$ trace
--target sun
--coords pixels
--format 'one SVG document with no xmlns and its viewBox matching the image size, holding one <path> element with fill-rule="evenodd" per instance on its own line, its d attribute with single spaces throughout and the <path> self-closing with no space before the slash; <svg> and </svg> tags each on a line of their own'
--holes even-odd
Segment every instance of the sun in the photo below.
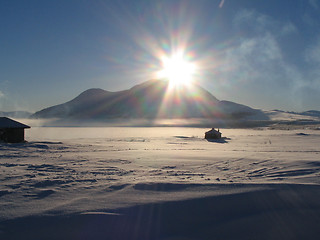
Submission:
<svg viewBox="0 0 320 240">
<path fill-rule="evenodd" d="M 196 65 L 185 58 L 182 52 L 177 53 L 173 54 L 170 56 L 164 56 L 161 58 L 162 64 L 162 69 L 159 71 L 158 76 L 160 78 L 164 78 L 169 80 L 170 84 L 175 86 L 180 85 L 186 85 L 190 84 L 193 80 L 194 75 L 196 71 Z"/>
</svg>

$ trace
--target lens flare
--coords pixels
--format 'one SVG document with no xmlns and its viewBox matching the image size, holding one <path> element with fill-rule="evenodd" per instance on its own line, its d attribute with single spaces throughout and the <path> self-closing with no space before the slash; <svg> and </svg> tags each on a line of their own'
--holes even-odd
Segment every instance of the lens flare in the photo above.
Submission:
<svg viewBox="0 0 320 240">
<path fill-rule="evenodd" d="M 176 53 L 175 53 L 170 56 L 163 56 L 161 59 L 162 64 L 162 68 L 163 69 L 158 72 L 158 78 L 162 78 L 170 80 L 170 84 L 175 86 L 178 85 L 186 85 L 190 84 L 193 80 L 193 77 L 196 72 L 196 65 L 193 63 L 187 60 L 184 55 L 183 52 L 178 52 Z"/>
</svg>

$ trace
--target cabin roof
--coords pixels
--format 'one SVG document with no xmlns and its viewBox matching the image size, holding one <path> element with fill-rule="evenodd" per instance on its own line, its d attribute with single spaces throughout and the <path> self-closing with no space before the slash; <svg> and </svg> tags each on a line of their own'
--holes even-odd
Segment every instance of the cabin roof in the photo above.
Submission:
<svg viewBox="0 0 320 240">
<path fill-rule="evenodd" d="M 205 133 L 219 134 L 221 134 L 221 132 L 214 129 L 212 129 L 208 131 Z"/>
<path fill-rule="evenodd" d="M 13 128 L 30 128 L 30 126 L 26 125 L 11 119 L 6 117 L 0 117 L 0 129 Z"/>
</svg>

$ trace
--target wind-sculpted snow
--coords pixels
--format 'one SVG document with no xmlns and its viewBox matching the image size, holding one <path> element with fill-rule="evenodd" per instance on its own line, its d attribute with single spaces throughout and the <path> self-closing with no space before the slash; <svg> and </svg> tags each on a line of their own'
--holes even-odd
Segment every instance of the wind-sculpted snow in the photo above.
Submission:
<svg viewBox="0 0 320 240">
<path fill-rule="evenodd" d="M 320 164 L 319 153 L 320 131 L 302 129 L 288 131 L 237 129 L 221 129 L 226 142 L 210 142 L 204 139 L 204 132 L 208 129 L 192 128 L 31 128 L 28 133 L 26 144 L 0 144 L 0 239 L 45 239 L 105 239 L 105 233 L 113 237 L 106 239 L 166 239 L 167 234 L 174 239 L 211 239 L 213 235 L 225 239 L 233 239 L 241 228 L 246 229 L 239 239 L 247 239 L 245 233 L 250 235 L 253 240 L 267 233 L 268 229 L 276 226 L 277 218 L 286 223 L 285 227 L 302 238 L 308 236 L 308 232 L 296 229 L 300 223 L 313 236 L 319 232 L 312 222 L 320 218 L 320 205 L 318 200 L 320 196 Z M 148 214 L 152 215 L 148 232 L 143 232 L 143 224 L 148 220 Z M 262 232 L 257 231 L 251 232 L 246 223 L 253 225 Z M 280 239 L 292 239 L 279 234 L 280 228 L 276 232 Z M 92 222 L 97 223 L 97 232 L 94 232 Z M 82 232 L 83 223 L 88 228 L 86 233 Z M 231 228 L 235 232 L 233 236 L 226 230 Z M 264 199 L 272 205 L 264 205 Z M 158 225 L 160 232 L 154 232 Z M 269 233 L 272 239 L 278 238 Z M 137 231 L 133 238 L 135 226 Z M 141 212 L 141 219 L 137 216 Z"/>
</svg>

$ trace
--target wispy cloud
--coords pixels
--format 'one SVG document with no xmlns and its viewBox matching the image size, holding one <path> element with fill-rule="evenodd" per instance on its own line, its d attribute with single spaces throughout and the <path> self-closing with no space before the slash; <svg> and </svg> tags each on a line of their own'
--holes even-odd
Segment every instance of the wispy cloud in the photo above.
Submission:
<svg viewBox="0 0 320 240">
<path fill-rule="evenodd" d="M 318 9 L 319 7 L 317 0 L 309 0 L 309 3 L 314 9 Z"/>
<path fill-rule="evenodd" d="M 280 22 L 270 17 L 251 10 L 243 10 L 234 18 L 234 27 L 239 29 L 240 34 L 238 39 L 234 41 L 233 46 L 226 50 L 221 57 L 224 63 L 220 69 L 216 70 L 217 79 L 220 89 L 228 95 L 233 97 L 233 100 L 255 107 L 262 106 L 272 109 L 274 105 L 284 109 L 290 109 L 290 106 L 294 106 L 302 111 L 305 107 L 318 109 L 317 103 L 320 101 L 320 71 L 317 66 L 320 64 L 320 36 L 318 41 L 307 49 L 305 58 L 310 62 L 306 64 L 311 68 L 310 73 L 306 73 L 306 69 L 289 61 L 285 54 L 282 38 L 291 34 L 298 34 L 298 30 L 294 24 L 290 22 Z M 240 95 L 238 92 L 245 93 Z"/>
<path fill-rule="evenodd" d="M 222 81 L 221 83 L 230 89 L 235 98 L 237 95 L 237 91 L 245 93 L 241 99 L 235 99 L 241 102 L 245 101 L 248 105 L 265 106 L 271 108 L 274 106 L 280 106 L 285 108 L 289 105 L 295 91 L 295 87 L 300 80 L 300 73 L 292 66 L 284 61 L 280 47 L 275 37 L 271 33 L 267 33 L 264 35 L 246 39 L 247 38 L 241 39 L 235 47 L 226 51 L 225 56 L 226 68 L 219 73 Z"/>
<path fill-rule="evenodd" d="M 258 12 L 254 10 L 243 9 L 237 13 L 235 17 L 234 16 L 233 23 L 234 27 L 242 30 L 245 29 L 250 30 L 250 32 L 256 33 L 265 31 L 266 28 L 270 28 L 276 25 L 273 23 L 275 22 L 272 18 L 266 15 L 258 13 Z"/>
<path fill-rule="evenodd" d="M 320 34 L 316 39 L 311 45 L 306 48 L 305 55 L 305 60 L 308 64 L 308 68 L 305 74 L 305 78 L 300 90 L 299 94 L 303 100 L 303 104 L 305 105 L 309 105 L 313 103 L 319 103 L 320 101 L 320 71 L 319 67 L 320 61 Z"/>
<path fill-rule="evenodd" d="M 298 31 L 295 25 L 291 22 L 288 22 L 282 26 L 281 33 L 283 35 L 287 35 L 295 33 L 298 33 Z"/>
<path fill-rule="evenodd" d="M 241 31 L 246 30 L 246 34 L 250 33 L 253 35 L 259 34 L 263 34 L 266 32 L 272 32 L 276 36 L 281 36 L 294 33 L 297 33 L 297 29 L 295 25 L 290 21 L 282 22 L 276 20 L 270 16 L 260 13 L 254 10 L 243 9 L 237 13 L 233 21 L 233 26 Z"/>
<path fill-rule="evenodd" d="M 0 111 L 2 111 L 4 107 L 5 97 L 4 93 L 0 90 Z"/>
<path fill-rule="evenodd" d="M 320 36 L 318 36 L 317 40 L 306 49 L 305 56 L 306 61 L 311 62 L 309 63 L 314 63 L 319 64 L 320 62 Z"/>
</svg>

